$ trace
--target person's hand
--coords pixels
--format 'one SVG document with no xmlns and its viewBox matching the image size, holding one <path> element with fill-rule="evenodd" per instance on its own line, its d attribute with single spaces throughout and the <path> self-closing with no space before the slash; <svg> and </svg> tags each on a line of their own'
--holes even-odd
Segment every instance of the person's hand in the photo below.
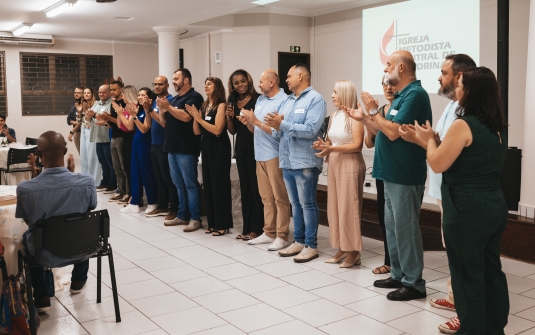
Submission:
<svg viewBox="0 0 535 335">
<path fill-rule="evenodd" d="M 72 142 L 73 140 L 73 134 L 69 134 L 68 137 L 68 141 Z"/>
<path fill-rule="evenodd" d="M 236 118 L 243 124 L 247 126 L 249 123 L 248 119 L 246 118 L 248 117 L 242 116 L 237 116 Z"/>
<path fill-rule="evenodd" d="M 361 103 L 357 103 L 357 109 L 352 109 L 345 106 L 342 106 L 342 109 L 346 112 L 348 116 L 360 122 L 361 122 L 367 117 L 369 117 L 363 110 L 360 104 Z"/>
<path fill-rule="evenodd" d="M 365 91 L 361 92 L 361 98 L 363 102 L 365 108 L 368 113 L 372 110 L 377 110 L 378 108 L 378 100 L 374 99 L 368 92 L 363 92 Z"/>
<path fill-rule="evenodd" d="M 144 109 L 147 113 L 151 111 L 150 110 L 152 106 L 152 99 L 150 99 L 147 97 L 142 97 L 140 104 L 142 105 Z"/>
<path fill-rule="evenodd" d="M 280 115 L 277 111 L 272 112 L 274 113 L 268 113 L 265 118 L 264 120 L 266 125 L 275 129 L 278 131 L 280 130 L 280 125 L 282 121 L 283 119 L 284 121 L 284 115 Z"/>
<path fill-rule="evenodd" d="M 108 113 L 101 113 L 96 115 L 100 115 L 101 119 L 104 121 L 109 121 L 111 119 L 111 115 Z M 121 109 L 121 114 L 123 111 L 121 107 Z"/>
<path fill-rule="evenodd" d="M 169 101 L 166 97 L 160 98 L 159 96 L 156 100 L 156 103 L 158 107 L 161 111 L 166 111 L 170 105 Z"/>
<path fill-rule="evenodd" d="M 415 121 L 415 127 L 416 133 L 420 138 L 426 142 L 430 141 L 431 140 L 435 140 L 435 133 L 434 133 L 432 128 L 430 122 L 427 120 L 425 125 L 420 126 L 416 120 Z"/>
<path fill-rule="evenodd" d="M 76 107 L 77 111 L 81 113 L 83 109 L 83 105 L 77 102 L 75 104 L 75 109 Z"/>
<path fill-rule="evenodd" d="M 186 104 L 185 107 L 188 113 L 193 117 L 195 121 L 200 122 L 201 119 L 202 121 L 202 115 L 194 105 L 190 105 L 192 106 Z"/>
<path fill-rule="evenodd" d="M 36 177 L 39 173 L 39 169 L 36 164 L 37 158 L 34 153 L 31 153 L 28 157 L 28 158 L 27 162 L 29 166 L 32 173 L 32 177 Z"/>
<path fill-rule="evenodd" d="M 418 139 L 418 134 L 417 136 L 415 125 L 410 125 L 404 124 L 399 127 L 399 134 L 402 139 L 408 142 L 412 143 L 416 143 Z"/>
<path fill-rule="evenodd" d="M 128 105 L 127 103 L 126 109 L 130 115 L 131 114 L 133 116 L 137 116 L 137 115 L 139 111 L 139 105 L 136 103 L 129 103 Z"/>
<path fill-rule="evenodd" d="M 435 140 L 437 144 L 438 147 L 441 143 L 440 134 L 439 136 L 438 132 L 435 132 Z"/>
<path fill-rule="evenodd" d="M 231 119 L 235 116 L 234 113 L 234 108 L 232 103 L 228 103 L 226 109 L 225 113 L 226 115 L 227 121 L 233 120 Z"/>
<path fill-rule="evenodd" d="M 67 168 L 70 172 L 74 172 L 75 168 L 73 155 L 71 154 L 69 154 L 67 160 Z"/>
<path fill-rule="evenodd" d="M 246 119 L 247 119 L 248 123 L 252 124 L 253 125 L 257 119 L 253 111 L 251 110 L 242 109 L 241 112 Z"/>
<path fill-rule="evenodd" d="M 82 104 L 82 110 L 86 110 L 90 107 L 89 106 L 88 102 L 84 101 Z"/>
<path fill-rule="evenodd" d="M 124 110 L 123 107 L 118 104 L 114 101 L 112 101 L 112 106 L 114 110 L 115 110 L 117 114 L 123 114 Z"/>
<path fill-rule="evenodd" d="M 86 113 L 86 117 L 87 115 L 90 119 L 93 118 L 95 116 L 95 112 L 93 110 L 89 109 Z"/>
<path fill-rule="evenodd" d="M 319 136 L 317 141 L 313 142 L 312 148 L 316 150 L 320 150 L 320 152 L 314 154 L 318 157 L 324 157 L 330 154 L 331 150 L 331 144 L 330 144 L 326 142 L 320 137 Z"/>
<path fill-rule="evenodd" d="M 10 128 L 6 127 L 2 129 L 2 134 L 3 134 L 7 137 L 9 134 L 9 129 Z"/>
</svg>

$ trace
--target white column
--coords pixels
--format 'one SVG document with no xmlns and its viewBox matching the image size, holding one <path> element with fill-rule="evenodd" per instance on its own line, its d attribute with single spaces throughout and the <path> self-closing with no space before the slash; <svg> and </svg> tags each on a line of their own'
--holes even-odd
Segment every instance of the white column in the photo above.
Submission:
<svg viewBox="0 0 535 335">
<path fill-rule="evenodd" d="M 521 194 L 519 209 L 520 215 L 535 218 L 535 175 L 534 171 L 535 165 L 535 133 L 532 126 L 535 125 L 535 99 L 528 93 L 535 84 L 535 77 L 531 74 L 535 74 L 535 0 L 530 0 L 530 12 L 528 38 L 527 68 L 526 91 L 524 118 L 524 129 L 522 157 Z"/>
<path fill-rule="evenodd" d="M 163 75 L 170 79 L 171 79 L 173 74 L 179 67 L 179 62 L 180 34 L 181 28 L 169 26 L 160 26 L 152 28 L 158 35 L 158 45 L 159 67 L 159 75 Z"/>
</svg>

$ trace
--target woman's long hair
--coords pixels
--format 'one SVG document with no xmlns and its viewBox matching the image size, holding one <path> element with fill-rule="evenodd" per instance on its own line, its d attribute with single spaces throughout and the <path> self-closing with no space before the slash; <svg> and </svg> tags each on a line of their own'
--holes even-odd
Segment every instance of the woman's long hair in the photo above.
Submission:
<svg viewBox="0 0 535 335">
<path fill-rule="evenodd" d="M 132 85 L 126 85 L 122 90 L 124 99 L 126 103 L 136 103 L 138 102 L 137 97 L 138 90 Z"/>
<path fill-rule="evenodd" d="M 238 93 L 234 91 L 233 82 L 233 77 L 237 75 L 243 75 L 246 79 L 248 83 L 248 93 L 251 97 L 251 99 L 258 97 L 259 95 L 254 86 L 252 78 L 250 74 L 246 71 L 242 69 L 238 69 L 231 74 L 229 78 L 228 83 L 229 96 L 234 95 L 236 99 L 237 102 L 238 98 Z"/>
<path fill-rule="evenodd" d="M 459 106 L 456 111 L 457 117 L 468 116 L 474 116 L 483 124 L 487 126 L 492 132 L 500 132 L 506 129 L 505 119 L 503 114 L 502 103 L 496 78 L 493 72 L 489 69 L 485 67 L 477 67 L 468 69 L 463 72 L 462 81 L 464 93 L 463 97 L 459 100 Z"/>
<path fill-rule="evenodd" d="M 143 87 L 137 92 L 144 91 L 145 91 L 145 93 L 149 99 L 153 102 L 155 101 L 156 97 L 155 93 L 149 88 L 147 87 Z M 140 108 L 144 109 L 143 106 L 140 105 Z M 138 104 L 139 106 L 139 103 Z"/>
<path fill-rule="evenodd" d="M 222 82 L 219 78 L 210 76 L 205 79 L 205 84 L 208 80 L 214 84 L 214 90 L 210 98 L 208 96 L 206 100 L 203 104 L 201 110 L 202 110 L 203 118 L 208 105 L 211 104 L 212 108 L 216 109 L 222 103 L 226 104 L 226 95 L 224 86 Z"/>
<path fill-rule="evenodd" d="M 89 87 L 85 87 L 84 90 L 85 91 L 86 89 L 90 90 L 91 94 L 92 95 L 90 100 L 84 100 L 82 101 L 87 102 L 89 108 L 90 108 L 94 105 L 96 101 L 94 91 L 93 89 Z"/>
<path fill-rule="evenodd" d="M 344 79 L 336 82 L 334 88 L 336 92 L 337 96 L 337 100 L 344 106 L 352 109 L 357 108 L 357 95 L 356 88 L 352 81 Z M 344 130 L 348 133 L 350 133 L 352 128 L 351 122 L 351 118 L 344 111 L 345 119 L 345 125 Z M 335 113 L 340 112 L 336 111 Z"/>
</svg>

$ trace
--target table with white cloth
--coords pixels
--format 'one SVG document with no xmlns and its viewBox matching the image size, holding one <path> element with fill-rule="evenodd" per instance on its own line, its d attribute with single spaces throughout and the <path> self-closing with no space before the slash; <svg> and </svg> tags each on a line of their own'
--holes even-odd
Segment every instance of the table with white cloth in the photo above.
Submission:
<svg viewBox="0 0 535 335">
<path fill-rule="evenodd" d="M 18 143 L 11 143 L 5 147 L 0 147 L 0 168 L 7 168 L 8 153 L 10 148 L 19 149 L 26 149 L 35 147 L 35 145 L 25 145 Z M 8 173 L 7 176 L 8 185 L 17 185 L 22 181 L 31 179 L 31 172 L 18 172 L 14 173 Z M 14 164 L 10 167 L 15 168 L 21 168 L 29 166 L 27 163 L 22 163 L 20 164 Z M 3 176 L 1 176 L 1 183 L 4 184 Z"/>
<path fill-rule="evenodd" d="M 4 258 L 7 265 L 7 271 L 9 275 L 18 273 L 18 250 L 22 248 L 23 234 L 28 229 L 28 225 L 21 219 L 15 217 L 16 208 L 16 204 L 2 205 L 0 203 L 0 241 L 4 247 Z M 70 275 L 63 268 L 53 269 L 56 291 L 62 289 L 66 285 L 70 284 Z M 0 196 L 11 195 L 16 195 L 16 186 L 10 186 L 0 185 Z"/>
</svg>

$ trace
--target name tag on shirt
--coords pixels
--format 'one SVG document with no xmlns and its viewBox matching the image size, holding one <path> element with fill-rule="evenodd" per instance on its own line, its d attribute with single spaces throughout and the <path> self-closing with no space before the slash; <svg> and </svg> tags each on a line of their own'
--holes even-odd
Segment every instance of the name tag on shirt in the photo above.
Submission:
<svg viewBox="0 0 535 335">
<path fill-rule="evenodd" d="M 295 112 L 297 114 L 303 113 L 306 111 L 303 109 L 296 109 Z"/>
<path fill-rule="evenodd" d="M 262 106 L 258 106 L 254 109 L 258 111 L 262 109 Z"/>
<path fill-rule="evenodd" d="M 210 116 L 206 116 L 205 119 L 206 121 L 210 121 L 212 117 Z"/>
<path fill-rule="evenodd" d="M 397 115 L 398 111 L 399 110 L 391 110 L 389 114 L 392 116 L 393 116 Z"/>
</svg>

